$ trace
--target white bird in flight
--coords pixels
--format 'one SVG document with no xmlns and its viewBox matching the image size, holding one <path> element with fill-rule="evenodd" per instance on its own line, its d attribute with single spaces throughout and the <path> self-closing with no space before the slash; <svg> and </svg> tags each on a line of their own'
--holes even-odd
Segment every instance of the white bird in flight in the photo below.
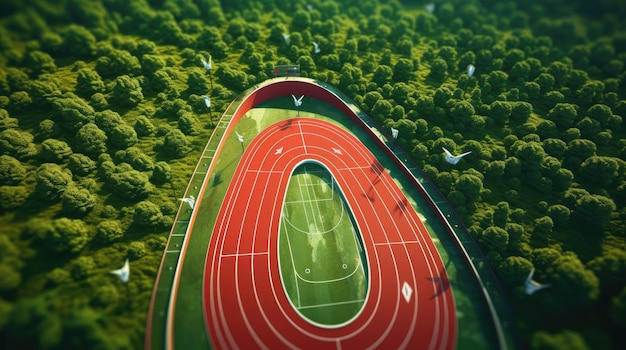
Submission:
<svg viewBox="0 0 626 350">
<path fill-rule="evenodd" d="M 202 63 L 205 69 L 208 71 L 212 69 L 212 59 L 211 55 L 209 55 L 209 59 L 207 62 L 204 58 L 200 59 L 202 60 Z"/>
<path fill-rule="evenodd" d="M 283 38 L 286 44 L 289 45 L 290 43 L 290 39 L 288 34 L 284 33 L 282 33 Z"/>
<path fill-rule="evenodd" d="M 122 268 L 115 270 L 109 272 L 118 276 L 119 276 L 123 283 L 127 283 L 129 279 L 129 272 L 130 274 L 129 267 L 129 262 L 128 258 L 126 258 L 124 266 Z"/>
<path fill-rule="evenodd" d="M 473 64 L 469 64 L 467 67 L 467 71 L 468 77 L 470 77 L 471 78 L 474 74 L 476 68 Z"/>
<path fill-rule="evenodd" d="M 187 203 L 190 207 L 193 210 L 195 206 L 195 197 L 192 195 L 190 195 L 190 196 L 186 198 L 182 198 L 181 201 Z"/>
<path fill-rule="evenodd" d="M 433 3 L 428 3 L 425 7 L 427 12 L 430 14 L 432 14 L 434 12 L 435 8 L 435 4 Z"/>
<path fill-rule="evenodd" d="M 391 128 L 392 137 L 395 139 L 397 139 L 399 132 L 399 130 L 392 127 Z"/>
<path fill-rule="evenodd" d="M 296 98 L 296 96 L 292 94 L 292 98 L 293 96 L 294 103 L 296 107 L 300 107 L 302 105 L 302 101 L 304 97 L 304 95 L 300 96 L 300 98 Z"/>
<path fill-rule="evenodd" d="M 454 165 L 458 163 L 462 157 L 463 157 L 471 153 L 471 151 L 460 154 L 455 156 L 450 153 L 452 152 L 448 151 L 445 147 L 442 147 L 443 151 L 446 153 L 445 160 L 449 163 Z"/>
<path fill-rule="evenodd" d="M 315 54 L 319 54 L 321 51 L 319 47 L 318 42 L 317 44 L 314 40 L 312 43 L 314 47 L 314 52 Z"/>
<path fill-rule="evenodd" d="M 207 107 L 207 108 L 211 108 L 211 102 L 209 97 L 205 95 L 202 96 L 202 97 L 204 100 Z"/>
<path fill-rule="evenodd" d="M 532 279 L 535 269 L 533 268 L 529 274 L 529 275 L 525 281 L 525 291 L 527 295 L 531 295 L 540 290 L 552 286 L 549 284 L 541 284 L 537 282 Z"/>
</svg>

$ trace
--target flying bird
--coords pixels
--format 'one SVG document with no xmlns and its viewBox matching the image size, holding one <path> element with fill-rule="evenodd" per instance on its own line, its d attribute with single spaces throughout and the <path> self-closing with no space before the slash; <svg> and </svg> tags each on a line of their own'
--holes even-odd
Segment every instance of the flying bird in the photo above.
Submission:
<svg viewBox="0 0 626 350">
<path fill-rule="evenodd" d="M 300 96 L 300 98 L 296 98 L 296 96 L 292 94 L 292 98 L 293 96 L 294 103 L 296 107 L 300 107 L 302 105 L 302 101 L 304 97 L 304 95 Z"/>
<path fill-rule="evenodd" d="M 129 279 L 129 272 L 130 274 L 129 267 L 129 262 L 128 258 L 126 258 L 125 263 L 122 268 L 115 270 L 109 272 L 118 276 L 119 276 L 123 283 L 127 283 Z"/>
<path fill-rule="evenodd" d="M 399 130 L 392 127 L 391 128 L 391 133 L 393 138 L 396 139 L 397 139 L 399 132 Z"/>
<path fill-rule="evenodd" d="M 204 100 L 207 107 L 208 108 L 210 109 L 211 107 L 211 102 L 209 97 L 205 95 L 202 96 L 202 97 Z"/>
<path fill-rule="evenodd" d="M 288 45 L 290 44 L 290 38 L 288 34 L 284 33 L 282 33 L 283 38 L 287 46 Z"/>
<path fill-rule="evenodd" d="M 195 205 L 195 197 L 192 195 L 190 195 L 190 196 L 186 198 L 182 198 L 181 201 L 188 204 L 192 210 L 194 209 Z"/>
<path fill-rule="evenodd" d="M 527 295 L 531 295 L 540 290 L 552 286 L 549 284 L 541 284 L 537 282 L 532 279 L 535 269 L 533 268 L 529 274 L 529 275 L 525 281 L 525 291 Z"/>
<path fill-rule="evenodd" d="M 202 63 L 205 69 L 208 71 L 212 69 L 212 59 L 211 55 L 209 55 L 209 59 L 207 62 L 204 58 L 200 59 L 202 60 Z"/>
<path fill-rule="evenodd" d="M 468 77 L 470 77 L 471 78 L 474 74 L 476 68 L 473 64 L 469 64 L 467 67 L 467 71 Z"/>
<path fill-rule="evenodd" d="M 432 14 L 434 12 L 435 8 L 435 4 L 433 3 L 428 3 L 425 7 L 427 12 L 430 14 Z"/>
<path fill-rule="evenodd" d="M 319 54 L 321 51 L 319 47 L 318 42 L 317 44 L 314 40 L 312 43 L 314 47 L 314 52 L 315 54 Z"/>
<path fill-rule="evenodd" d="M 460 160 L 463 157 L 471 153 L 471 151 L 460 154 L 455 156 L 450 153 L 452 152 L 448 151 L 445 147 L 442 147 L 443 150 L 446 154 L 445 160 L 449 163 L 453 165 L 457 164 Z"/>
</svg>

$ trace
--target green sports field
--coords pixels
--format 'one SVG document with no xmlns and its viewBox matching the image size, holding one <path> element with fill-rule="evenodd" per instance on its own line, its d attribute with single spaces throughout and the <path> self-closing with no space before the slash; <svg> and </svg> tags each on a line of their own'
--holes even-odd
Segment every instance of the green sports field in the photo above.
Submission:
<svg viewBox="0 0 626 350">
<path fill-rule="evenodd" d="M 327 327 L 338 326 L 347 322 L 356 316 L 364 304 L 368 286 L 368 273 L 364 249 L 358 230 L 342 195 L 328 170 L 316 163 L 308 162 L 297 166 L 290 179 L 281 218 L 279 242 L 279 264 L 284 287 L 295 309 L 310 322 Z"/>
</svg>

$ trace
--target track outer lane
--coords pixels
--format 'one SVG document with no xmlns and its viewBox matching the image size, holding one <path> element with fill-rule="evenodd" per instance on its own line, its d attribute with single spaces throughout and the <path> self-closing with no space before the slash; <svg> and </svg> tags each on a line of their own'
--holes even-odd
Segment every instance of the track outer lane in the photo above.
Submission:
<svg viewBox="0 0 626 350">
<path fill-rule="evenodd" d="M 219 348 L 317 348 L 321 347 L 352 348 L 382 347 L 387 348 L 452 349 L 456 343 L 456 320 L 454 302 L 442 262 L 425 228 L 392 179 L 363 144 L 347 132 L 329 123 L 307 118 L 295 118 L 268 127 L 253 140 L 242 157 L 219 213 L 207 254 L 204 283 L 204 312 L 213 344 Z M 350 324 L 334 329 L 318 327 L 301 318 L 292 307 L 281 283 L 278 265 L 278 230 L 287 183 L 294 168 L 303 161 L 315 161 L 325 166 L 335 178 L 358 225 L 367 254 L 370 278 L 368 295 L 361 312 Z M 413 291 L 407 300 L 401 291 L 405 282 Z"/>
</svg>

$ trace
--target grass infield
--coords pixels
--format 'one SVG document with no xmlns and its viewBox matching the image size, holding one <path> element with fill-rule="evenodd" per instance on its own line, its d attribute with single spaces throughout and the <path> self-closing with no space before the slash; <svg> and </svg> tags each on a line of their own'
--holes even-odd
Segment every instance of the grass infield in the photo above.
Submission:
<svg viewBox="0 0 626 350">
<path fill-rule="evenodd" d="M 367 291 L 368 284 L 367 261 L 358 229 L 351 216 L 350 211 L 338 187 L 329 171 L 319 164 L 308 162 L 297 166 L 290 179 L 282 212 L 278 247 L 280 269 L 284 287 L 294 308 L 305 318 L 312 323 L 327 327 L 338 326 L 347 322 L 356 316 L 363 306 Z"/>
</svg>

